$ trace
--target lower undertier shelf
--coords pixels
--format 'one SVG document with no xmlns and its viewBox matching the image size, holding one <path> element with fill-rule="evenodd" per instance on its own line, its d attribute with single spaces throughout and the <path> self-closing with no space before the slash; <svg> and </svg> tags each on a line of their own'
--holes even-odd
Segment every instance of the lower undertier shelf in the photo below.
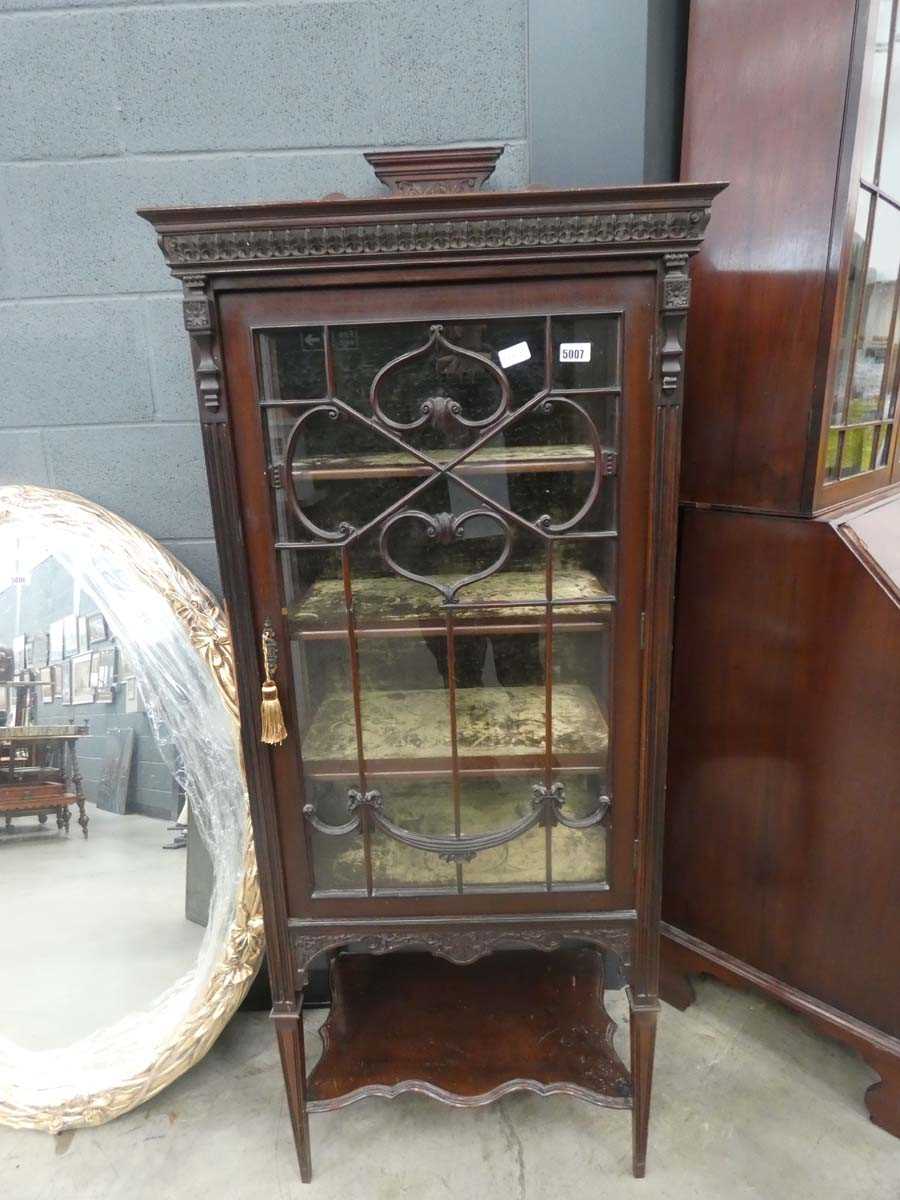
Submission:
<svg viewBox="0 0 900 1200">
<path fill-rule="evenodd" d="M 631 1108 L 632 1086 L 629 1072 L 613 1050 L 614 1023 L 604 1008 L 603 956 L 591 949 L 499 952 L 464 967 L 424 953 L 336 956 L 332 966 L 332 1012 L 322 1029 L 323 1055 L 309 1078 L 309 1110 L 324 1112 L 369 1096 L 393 1097 L 415 1091 L 460 1107 L 486 1104 L 512 1091 L 525 1090 L 545 1095 L 567 1093 L 603 1106 Z"/>
</svg>

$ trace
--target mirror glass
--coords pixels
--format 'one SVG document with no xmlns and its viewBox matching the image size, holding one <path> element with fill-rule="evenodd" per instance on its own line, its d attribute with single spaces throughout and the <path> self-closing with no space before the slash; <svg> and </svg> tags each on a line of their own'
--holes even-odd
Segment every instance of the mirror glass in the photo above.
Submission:
<svg viewBox="0 0 900 1200">
<path fill-rule="evenodd" d="M 191 818 L 185 793 L 155 732 L 133 664 L 98 603 L 56 557 L 18 539 L 0 564 L 0 763 L 0 911 L 4 912 L 5 982 L 0 998 L 0 1028 L 22 1047 L 39 1050 L 66 1045 L 147 1006 L 161 990 L 193 968 L 208 919 L 212 880 L 210 855 Z M 62 979 L 66 1004 L 59 1005 Z"/>
<path fill-rule="evenodd" d="M 0 904 L 4 933 L 4 984 L 0 992 L 0 1120 L 56 1127 L 107 1119 L 163 1087 L 203 1053 L 242 997 L 262 953 L 257 894 L 247 901 L 248 840 L 246 794 L 237 746 L 236 703 L 227 628 L 213 600 L 187 571 L 141 531 L 85 501 L 34 488 L 0 488 Z"/>
</svg>

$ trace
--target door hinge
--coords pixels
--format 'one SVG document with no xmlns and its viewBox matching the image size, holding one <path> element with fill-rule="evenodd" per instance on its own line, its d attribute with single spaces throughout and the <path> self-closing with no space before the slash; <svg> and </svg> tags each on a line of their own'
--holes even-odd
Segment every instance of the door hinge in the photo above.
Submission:
<svg viewBox="0 0 900 1200">
<path fill-rule="evenodd" d="M 646 642 L 646 612 L 642 611 L 640 615 L 640 648 L 643 652 L 645 648 Z"/>
<path fill-rule="evenodd" d="M 633 845 L 633 871 L 637 872 L 638 864 L 640 843 L 639 839 L 635 839 Z"/>
<path fill-rule="evenodd" d="M 655 357 L 655 333 L 651 333 L 649 341 L 648 379 L 652 382 L 654 377 Z"/>
</svg>

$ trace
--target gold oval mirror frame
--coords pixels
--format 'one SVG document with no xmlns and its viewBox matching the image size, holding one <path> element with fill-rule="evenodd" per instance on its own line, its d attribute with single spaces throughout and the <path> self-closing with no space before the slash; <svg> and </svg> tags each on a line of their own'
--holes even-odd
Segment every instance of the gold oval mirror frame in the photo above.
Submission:
<svg viewBox="0 0 900 1200">
<path fill-rule="evenodd" d="M 198 706 L 219 704 L 225 711 L 224 725 L 232 746 L 239 787 L 234 826 L 240 828 L 241 846 L 234 846 L 239 878 L 221 925 L 219 944 L 206 956 L 206 973 L 191 990 L 189 1003 L 155 1041 L 149 1061 L 129 1064 L 119 1079 L 104 1079 L 102 1087 L 83 1087 L 72 1064 L 79 1042 L 60 1053 L 67 1054 L 65 1078 L 49 1087 L 47 1079 L 3 1078 L 0 1061 L 0 1124 L 56 1133 L 69 1128 L 99 1125 L 125 1113 L 157 1094 L 204 1057 L 243 999 L 260 965 L 264 947 L 260 890 L 239 745 L 239 718 L 232 646 L 225 617 L 210 593 L 164 548 L 136 527 L 96 504 L 69 493 L 28 486 L 0 486 L 0 535 L 19 529 L 32 535 L 39 529 L 49 545 L 70 543 L 77 534 L 93 555 L 109 555 L 121 569 L 117 587 L 130 571 L 143 594 L 160 598 L 159 614 L 168 613 L 189 651 L 197 656 L 201 686 L 194 691 Z M 222 713 L 193 713 L 195 722 L 216 724 Z M 103 1030 L 89 1039 L 93 1048 L 102 1047 Z M 176 730 L 171 741 L 181 752 Z M 215 684 L 204 692 L 203 679 Z M 191 763 L 185 762 L 185 772 L 190 779 Z"/>
</svg>

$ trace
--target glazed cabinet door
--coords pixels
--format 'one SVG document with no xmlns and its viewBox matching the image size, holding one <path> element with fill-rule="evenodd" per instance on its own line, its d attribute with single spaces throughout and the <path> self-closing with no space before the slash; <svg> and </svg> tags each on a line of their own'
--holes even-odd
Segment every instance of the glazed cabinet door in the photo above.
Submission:
<svg viewBox="0 0 900 1200">
<path fill-rule="evenodd" d="M 650 370 L 656 276 L 638 273 L 503 283 L 232 293 L 219 297 L 229 400 L 252 572 L 257 633 L 268 619 L 280 644 L 279 684 L 290 739 L 274 751 L 281 832 L 295 868 L 287 882 L 292 912 L 514 911 L 619 907 L 630 903 L 639 757 L 641 634 L 650 479 Z"/>
</svg>

